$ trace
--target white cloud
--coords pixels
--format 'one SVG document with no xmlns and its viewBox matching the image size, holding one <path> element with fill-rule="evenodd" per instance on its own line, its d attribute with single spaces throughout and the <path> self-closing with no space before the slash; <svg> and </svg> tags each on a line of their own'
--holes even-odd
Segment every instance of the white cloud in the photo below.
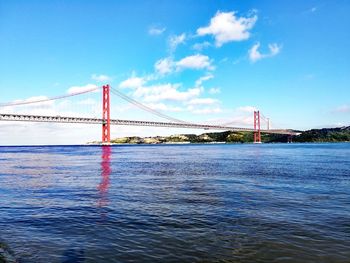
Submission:
<svg viewBox="0 0 350 263">
<path fill-rule="evenodd" d="M 146 81 L 145 80 L 145 79 L 141 77 L 137 77 L 133 75 L 131 77 L 121 82 L 119 85 L 120 88 L 135 88 L 142 87 Z"/>
<path fill-rule="evenodd" d="M 49 97 L 41 95 L 42 96 L 36 96 L 30 97 L 26 99 L 20 100 L 16 100 L 10 103 L 11 104 L 24 103 L 23 105 L 21 105 L 15 106 L 17 105 L 3 107 L 0 109 L 4 112 L 15 112 L 14 110 L 16 109 L 25 107 L 26 109 L 41 108 L 46 108 L 50 107 L 54 105 L 54 101 L 53 100 L 48 100 L 49 99 Z M 26 103 L 34 102 L 37 101 L 38 101 L 37 103 L 25 104 Z M 38 102 L 40 101 L 42 101 L 42 102 Z"/>
<path fill-rule="evenodd" d="M 67 91 L 68 94 L 71 94 L 83 92 L 94 89 L 97 89 L 93 92 L 97 92 L 98 90 L 97 91 L 98 86 L 94 84 L 88 84 L 84 86 L 74 86 L 70 87 Z"/>
<path fill-rule="evenodd" d="M 133 89 L 132 96 L 138 98 L 138 100 L 143 101 L 149 103 L 153 103 L 158 102 L 163 100 L 174 101 L 186 101 L 199 96 L 203 92 L 203 88 L 197 87 L 192 88 L 182 91 L 180 89 L 183 85 L 180 83 L 169 83 L 163 84 L 145 85 L 151 78 L 145 77 L 137 77 L 134 72 L 131 77 L 121 82 L 119 86 L 121 88 Z"/>
<path fill-rule="evenodd" d="M 333 112 L 338 113 L 350 113 L 350 105 L 342 105 L 338 107 L 333 110 Z"/>
<path fill-rule="evenodd" d="M 121 87 L 128 88 L 133 90 L 132 95 L 135 99 L 156 110 L 176 112 L 186 112 L 197 114 L 202 114 L 219 113 L 223 110 L 220 107 L 216 106 L 220 101 L 213 98 L 199 98 L 204 90 L 201 86 L 202 82 L 213 78 L 212 74 L 208 73 L 196 81 L 197 86 L 193 88 L 184 89 L 181 83 L 172 83 L 148 85 L 147 83 L 147 79 L 138 77 L 134 75 L 120 84 Z M 160 65 L 168 59 L 161 59 L 156 65 Z M 169 71 L 162 71 L 161 67 L 156 67 L 157 70 L 164 73 Z M 204 65 L 209 67 L 209 63 Z M 196 63 L 194 67 L 199 67 Z M 203 107 L 201 106 L 213 106 L 211 107 Z"/>
<path fill-rule="evenodd" d="M 221 59 L 220 62 L 220 63 L 224 63 L 228 61 L 229 60 L 228 57 L 225 57 Z"/>
<path fill-rule="evenodd" d="M 249 51 L 249 56 L 250 60 L 254 62 L 262 58 L 263 55 L 258 51 L 259 46 L 260 48 L 260 43 L 255 43 L 257 44 L 254 44 L 252 48 Z"/>
<path fill-rule="evenodd" d="M 97 101 L 91 98 L 88 98 L 81 101 L 78 101 L 77 104 L 84 105 L 93 105 L 97 104 Z"/>
<path fill-rule="evenodd" d="M 154 67 L 156 72 L 161 75 L 165 75 L 171 73 L 175 70 L 179 71 L 185 69 L 193 69 L 198 70 L 202 69 L 213 70 L 216 68 L 212 65 L 212 61 L 208 58 L 210 57 L 204 55 L 198 54 L 194 55 L 193 55 L 185 57 L 178 61 L 174 61 L 171 57 L 168 57 L 160 59 L 155 63 Z"/>
<path fill-rule="evenodd" d="M 179 35 L 173 35 L 169 37 L 169 46 L 171 51 L 176 51 L 174 50 L 178 47 L 177 46 L 184 43 L 186 38 L 186 34 L 184 33 L 183 33 Z"/>
<path fill-rule="evenodd" d="M 253 117 L 249 115 L 243 115 L 241 116 L 237 116 L 233 118 L 220 121 L 218 124 L 229 126 L 237 126 L 235 127 L 246 126 L 251 127 L 253 124 Z"/>
<path fill-rule="evenodd" d="M 275 43 L 270 44 L 268 45 L 270 52 L 270 56 L 274 56 L 278 54 L 280 52 L 281 48 L 281 46 Z"/>
<path fill-rule="evenodd" d="M 194 44 L 192 47 L 194 50 L 201 51 L 206 48 L 211 46 L 211 45 L 208 41 L 204 41 L 204 42 Z"/>
<path fill-rule="evenodd" d="M 238 107 L 236 110 L 240 112 L 251 113 L 257 110 L 257 108 L 253 106 L 240 106 L 242 107 Z"/>
<path fill-rule="evenodd" d="M 184 91 L 178 91 L 182 84 L 176 84 L 166 83 L 168 84 L 154 85 L 146 87 L 141 87 L 135 90 L 133 95 L 140 98 L 146 102 L 158 102 L 163 100 L 178 101 L 186 101 L 190 99 L 199 96 L 203 90 L 200 88 L 191 88 Z"/>
<path fill-rule="evenodd" d="M 173 71 L 174 63 L 172 59 L 173 58 L 168 57 L 166 58 L 164 58 L 157 61 L 154 66 L 157 73 L 158 73 L 162 75 L 168 74 L 172 72 Z"/>
<path fill-rule="evenodd" d="M 164 27 L 154 26 L 150 26 L 148 32 L 151 35 L 160 35 L 167 29 Z"/>
<path fill-rule="evenodd" d="M 203 55 L 199 54 L 195 54 L 197 55 L 188 56 L 184 58 L 177 62 L 176 63 L 177 68 L 178 70 L 187 68 L 192 69 L 204 69 L 213 70 L 214 68 L 211 64 L 211 62 L 208 56 Z"/>
<path fill-rule="evenodd" d="M 209 94 L 219 94 L 221 92 L 220 88 L 216 87 L 217 88 L 210 88 L 209 90 Z"/>
<path fill-rule="evenodd" d="M 214 75 L 209 73 L 210 74 L 207 74 L 201 77 L 197 80 L 196 79 L 195 86 L 197 87 L 201 86 L 203 82 L 211 79 L 215 76 Z"/>
<path fill-rule="evenodd" d="M 196 29 L 199 36 L 209 35 L 213 35 L 215 39 L 215 45 L 218 47 L 222 46 L 225 43 L 233 41 L 240 41 L 248 39 L 250 36 L 249 30 L 253 28 L 257 20 L 257 15 L 250 17 L 237 17 L 235 12 L 220 12 L 219 10 L 211 20 L 209 26 Z"/>
<path fill-rule="evenodd" d="M 275 43 L 270 44 L 268 45 L 270 52 L 265 54 L 262 53 L 258 50 L 260 46 L 260 45 L 259 41 L 258 43 L 254 44 L 252 48 L 248 51 L 249 57 L 249 58 L 253 63 L 264 58 L 276 56 L 279 52 L 280 54 L 281 46 Z"/>
<path fill-rule="evenodd" d="M 187 102 L 187 104 L 192 105 L 210 105 L 219 103 L 219 100 L 211 98 L 194 98 Z"/>
<path fill-rule="evenodd" d="M 112 78 L 106 75 L 100 74 L 101 75 L 93 74 L 91 77 L 92 79 L 96 81 L 101 82 L 111 81 L 112 79 Z"/>
<path fill-rule="evenodd" d="M 209 108 L 195 109 L 191 110 L 192 113 L 197 114 L 210 114 L 221 113 L 222 111 L 223 110 L 219 107 L 210 108 L 208 107 Z"/>
<path fill-rule="evenodd" d="M 180 107 L 172 106 L 167 105 L 163 103 L 147 103 L 145 105 L 155 110 L 167 111 L 176 112 L 180 112 L 184 111 L 184 109 Z"/>
</svg>

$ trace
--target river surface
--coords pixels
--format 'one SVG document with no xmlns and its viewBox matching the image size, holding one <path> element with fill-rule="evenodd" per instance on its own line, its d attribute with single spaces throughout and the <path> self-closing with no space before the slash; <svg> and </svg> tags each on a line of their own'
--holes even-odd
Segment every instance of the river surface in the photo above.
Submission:
<svg viewBox="0 0 350 263">
<path fill-rule="evenodd" d="M 129 145 L 108 147 L 90 146 L 0 147 L 0 242 L 6 243 L 20 262 L 171 262 L 350 262 L 350 143 L 338 144 L 184 145 L 135 146 Z"/>
</svg>

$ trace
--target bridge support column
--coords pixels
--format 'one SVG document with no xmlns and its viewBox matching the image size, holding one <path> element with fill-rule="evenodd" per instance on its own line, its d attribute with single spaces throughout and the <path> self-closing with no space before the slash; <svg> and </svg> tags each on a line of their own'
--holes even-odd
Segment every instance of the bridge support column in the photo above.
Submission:
<svg viewBox="0 0 350 263">
<path fill-rule="evenodd" d="M 293 136 L 292 135 L 288 135 L 287 139 L 287 143 L 292 143 L 292 140 Z"/>
<path fill-rule="evenodd" d="M 103 122 L 102 127 L 102 143 L 103 145 L 110 144 L 110 89 L 109 85 L 104 85 L 103 88 L 103 95 L 102 114 L 102 118 Z"/>
<path fill-rule="evenodd" d="M 261 143 L 261 139 L 260 126 L 260 112 L 258 111 L 254 111 L 254 143 Z"/>
</svg>

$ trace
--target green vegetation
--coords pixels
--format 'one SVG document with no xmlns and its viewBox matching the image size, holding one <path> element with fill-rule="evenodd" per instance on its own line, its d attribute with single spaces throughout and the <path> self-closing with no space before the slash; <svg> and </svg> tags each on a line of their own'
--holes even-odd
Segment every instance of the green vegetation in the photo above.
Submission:
<svg viewBox="0 0 350 263">
<path fill-rule="evenodd" d="M 350 142 L 350 126 L 347 127 L 336 128 L 332 128 L 314 129 L 307 131 L 303 132 L 303 133 L 295 138 L 294 141 L 299 142 Z"/>
<path fill-rule="evenodd" d="M 232 143 L 249 143 L 253 142 L 253 132 L 236 132 L 227 131 L 221 132 L 205 133 L 200 135 L 190 134 L 184 134 L 167 136 L 145 137 L 124 137 L 111 140 L 111 143 L 116 144 L 151 144 L 174 143 L 213 143 L 217 142 Z M 297 136 L 293 136 L 293 142 L 350 142 L 350 125 L 349 127 L 316 129 L 303 132 Z M 272 134 L 266 134 L 262 133 L 261 138 L 263 143 L 267 143 L 288 142 L 288 135 Z M 97 144 L 100 142 L 91 142 Z"/>
</svg>

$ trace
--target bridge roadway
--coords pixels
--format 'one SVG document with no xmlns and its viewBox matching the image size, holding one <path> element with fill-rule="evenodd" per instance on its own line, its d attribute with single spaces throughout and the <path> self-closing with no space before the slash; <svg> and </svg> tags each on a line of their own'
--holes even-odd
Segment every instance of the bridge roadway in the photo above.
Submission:
<svg viewBox="0 0 350 263">
<path fill-rule="evenodd" d="M 131 120 L 111 119 L 110 122 L 111 125 L 118 125 L 141 126 L 163 127 L 180 128 L 200 129 L 211 130 L 216 130 L 245 131 L 254 132 L 254 129 L 248 128 L 234 127 L 218 125 L 197 124 L 193 123 L 185 123 L 165 122 L 147 121 Z M 92 124 L 101 124 L 105 123 L 105 120 L 98 118 L 75 117 L 53 116 L 26 115 L 20 114 L 0 114 L 0 121 L 10 121 L 33 122 L 65 123 Z M 294 135 L 298 135 L 298 133 L 292 130 L 284 129 L 271 129 L 269 130 L 261 130 L 262 133 L 279 134 Z"/>
</svg>

